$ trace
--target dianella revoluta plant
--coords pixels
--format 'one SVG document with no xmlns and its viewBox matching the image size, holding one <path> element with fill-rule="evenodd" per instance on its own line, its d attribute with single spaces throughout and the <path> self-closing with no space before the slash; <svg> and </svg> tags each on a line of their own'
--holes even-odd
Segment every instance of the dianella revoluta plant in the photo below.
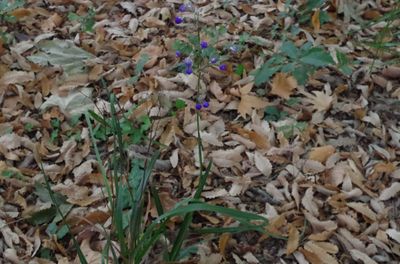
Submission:
<svg viewBox="0 0 400 264">
<path fill-rule="evenodd" d="M 201 112 L 209 107 L 209 101 L 200 98 L 206 98 L 206 95 L 201 94 L 200 84 L 204 73 L 207 68 L 212 67 L 218 68 L 221 71 L 227 71 L 228 67 L 225 61 L 230 57 L 220 52 L 217 48 L 219 40 L 218 32 L 212 36 L 207 36 L 203 31 L 203 26 L 200 21 L 200 12 L 191 1 L 179 6 L 177 15 L 175 18 L 176 27 L 180 27 L 185 29 L 194 28 L 193 32 L 187 31 L 187 41 L 181 41 L 179 40 L 174 43 L 175 54 L 179 61 L 178 68 L 188 75 L 194 74 L 197 80 L 196 89 L 196 104 L 195 104 L 197 132 L 197 148 L 199 160 L 199 183 L 193 198 L 193 202 L 199 200 L 207 178 L 210 172 L 212 161 L 210 160 L 207 166 L 204 161 L 202 140 L 200 128 Z M 182 253 L 181 250 L 184 240 L 187 235 L 193 216 L 193 211 L 185 214 L 183 221 L 168 256 L 168 261 L 176 261 Z M 248 230 L 255 230 L 262 231 L 263 229 L 259 229 L 254 225 L 246 221 L 246 224 L 237 229 L 234 228 L 210 229 L 210 233 L 233 232 L 238 232 Z M 226 51 L 236 53 L 239 49 L 237 45 L 227 45 Z M 194 19 L 189 19 L 186 13 L 190 13 L 194 14 Z M 221 207 L 214 211 L 222 213 L 225 208 Z M 240 213 L 244 213 L 232 209 L 228 209 Z M 264 225 L 267 220 L 263 219 Z M 256 216 L 249 213 L 249 215 Z"/>
</svg>

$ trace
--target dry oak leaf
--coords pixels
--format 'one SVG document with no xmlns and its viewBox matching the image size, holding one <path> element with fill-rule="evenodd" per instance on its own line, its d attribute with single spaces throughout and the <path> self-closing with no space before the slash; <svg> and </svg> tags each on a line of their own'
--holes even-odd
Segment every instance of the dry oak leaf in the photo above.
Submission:
<svg viewBox="0 0 400 264">
<path fill-rule="evenodd" d="M 312 160 L 318 161 L 322 163 L 323 163 L 335 152 L 335 148 L 331 145 L 325 145 L 327 146 L 316 147 L 312 149 L 309 155 L 309 159 Z"/>
<path fill-rule="evenodd" d="M 245 115 L 251 115 L 252 109 L 260 109 L 265 108 L 268 104 L 267 102 L 263 100 L 256 96 L 246 94 L 241 96 L 241 100 L 238 107 L 238 111 L 240 115 L 244 118 L 247 116 Z"/>
<path fill-rule="evenodd" d="M 300 236 L 299 232 L 295 226 L 293 225 L 291 225 L 289 226 L 288 239 L 286 253 L 288 255 L 292 254 L 295 250 L 296 251 L 299 245 Z"/>
<path fill-rule="evenodd" d="M 297 86 L 297 82 L 295 78 L 291 76 L 286 73 L 277 73 L 274 77 L 271 84 L 272 90 L 271 88 L 271 93 L 279 96 L 288 100 L 293 91 Z"/>
<path fill-rule="evenodd" d="M 20 84 L 26 82 L 33 81 L 35 77 L 34 73 L 33 72 L 17 71 L 10 71 L 8 72 L 7 72 L 1 77 L 0 82 L 0 87 L 4 85 L 5 86 L 9 84 Z"/>
<path fill-rule="evenodd" d="M 272 166 L 270 162 L 267 157 L 263 156 L 260 152 L 256 151 L 254 157 L 255 164 L 257 169 L 265 176 L 268 177 L 271 175 L 272 171 Z"/>
<path fill-rule="evenodd" d="M 304 245 L 304 249 L 312 253 L 318 257 L 319 261 L 318 263 L 331 264 L 338 264 L 338 262 L 335 257 L 328 253 L 336 254 L 337 250 L 337 246 L 335 251 L 335 246 L 331 247 L 327 247 L 326 244 L 330 244 L 331 243 L 327 243 L 321 244 L 324 242 L 317 242 L 309 241 Z M 313 261 L 310 262 L 314 263 Z"/>
<path fill-rule="evenodd" d="M 377 220 L 377 216 L 366 204 L 359 202 L 349 202 L 351 203 L 347 203 L 348 207 L 349 207 L 360 213 L 368 218 L 373 221 L 375 221 Z"/>
<path fill-rule="evenodd" d="M 350 253 L 353 259 L 357 261 L 360 260 L 365 264 L 378 264 L 377 262 L 372 259 L 366 254 L 356 249 L 352 249 L 351 251 L 350 249 Z"/>
<path fill-rule="evenodd" d="M 256 96 L 250 95 L 249 94 L 254 84 L 255 83 L 251 82 L 244 85 L 245 86 L 239 88 L 241 100 L 238 106 L 238 111 L 242 117 L 246 118 L 246 115 L 251 115 L 252 109 L 258 109 L 265 108 L 268 104 L 267 102 Z"/>
<path fill-rule="evenodd" d="M 400 190 L 400 182 L 393 182 L 390 187 L 387 188 L 382 191 L 379 197 L 379 200 L 384 201 L 396 196 L 396 195 Z"/>
<path fill-rule="evenodd" d="M 400 231 L 399 231 L 395 229 L 387 229 L 386 232 L 387 235 L 398 243 L 400 243 Z"/>
<path fill-rule="evenodd" d="M 311 21 L 314 28 L 314 31 L 319 31 L 320 29 L 320 11 L 321 10 L 317 9 L 312 16 Z"/>
<path fill-rule="evenodd" d="M 329 110 L 331 106 L 334 99 L 334 98 L 329 92 L 325 93 L 320 91 L 313 91 L 314 95 L 310 93 L 304 91 L 302 92 L 307 98 L 304 100 L 309 103 L 310 103 L 317 112 L 323 112 Z"/>
</svg>

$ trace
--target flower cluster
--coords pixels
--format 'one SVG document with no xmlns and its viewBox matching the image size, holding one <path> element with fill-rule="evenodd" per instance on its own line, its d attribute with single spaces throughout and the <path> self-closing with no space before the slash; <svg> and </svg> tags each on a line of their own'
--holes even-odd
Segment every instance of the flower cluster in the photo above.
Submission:
<svg viewBox="0 0 400 264">
<path fill-rule="evenodd" d="M 204 100 L 203 104 L 197 103 L 195 107 L 197 110 L 201 110 L 204 106 L 204 108 L 208 108 L 209 106 L 209 102 L 205 101 Z"/>
</svg>

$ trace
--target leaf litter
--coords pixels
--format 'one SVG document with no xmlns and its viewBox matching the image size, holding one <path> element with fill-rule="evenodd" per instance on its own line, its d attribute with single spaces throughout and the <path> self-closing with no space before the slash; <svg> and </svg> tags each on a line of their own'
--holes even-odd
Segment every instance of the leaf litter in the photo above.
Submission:
<svg viewBox="0 0 400 264">
<path fill-rule="evenodd" d="M 395 1 L 326 1 L 324 6 L 309 6 L 300 1 L 292 1 L 290 7 L 283 1 L 259 1 L 253 4 L 239 0 L 237 5 L 227 5 L 220 1 L 201 1 L 201 14 L 205 16 L 204 22 L 213 27 L 221 25 L 227 28 L 224 39 L 235 40 L 241 33 L 246 44 L 240 55 L 233 56 L 227 74 L 209 69 L 200 86 L 210 99 L 210 110 L 202 113 L 201 126 L 206 158 L 213 159 L 212 174 L 202 195 L 207 201 L 265 215 L 270 221 L 268 232 L 285 238 L 265 237 L 253 234 L 215 236 L 201 242 L 198 252 L 190 257 L 193 263 L 368 263 L 396 263 L 400 257 L 400 133 L 399 86 L 400 66 L 396 60 L 388 67 L 383 64 L 396 57 L 387 50 L 383 54 L 375 53 L 371 40 L 385 28 L 385 23 L 373 21 L 386 14 L 395 5 Z M 109 93 L 114 93 L 119 100 L 118 109 L 128 111 L 136 104 L 140 104 L 133 116 L 149 115 L 160 119 L 149 133 L 165 145 L 160 162 L 170 169 L 155 171 L 166 208 L 171 208 L 179 199 L 189 196 L 198 183 L 192 179 L 198 171 L 198 158 L 194 139 L 195 117 L 191 109 L 195 104 L 194 91 L 197 81 L 196 76 L 169 73 L 176 65 L 172 47 L 173 40 L 182 38 L 185 28 L 174 28 L 171 21 L 178 1 L 146 1 L 122 2 L 118 4 L 77 1 L 51 1 L 52 8 L 46 9 L 38 1 L 29 1 L 26 5 L 13 11 L 17 24 L 8 23 L 1 27 L 6 34 L 0 40 L 0 170 L 1 254 L 8 263 L 53 263 L 45 258 L 50 250 L 60 264 L 78 260 L 70 251 L 71 245 L 61 233 L 51 233 L 45 224 L 60 224 L 46 192 L 39 194 L 37 184 L 43 177 L 34 157 L 38 154 L 42 158 L 45 172 L 52 180 L 57 197 L 68 214 L 67 219 L 85 254 L 92 263 L 98 263 L 106 241 L 97 225 L 101 224 L 109 231 L 110 226 L 99 169 L 90 150 L 87 128 L 80 115 L 88 109 L 107 114 L 110 108 L 106 102 Z M 318 45 L 297 62 L 321 67 L 309 76 L 308 85 L 303 85 L 289 71 L 268 66 L 261 69 L 265 83 L 250 73 L 283 44 L 278 36 L 290 27 L 299 33 L 289 36 L 298 48 L 307 41 Z M 75 21 L 67 21 L 68 10 L 74 10 L 82 16 L 92 7 L 96 9 L 95 23 L 82 26 Z M 205 225 L 209 222 L 223 226 L 230 225 L 232 220 L 200 213 L 198 225 Z M 172 123 L 168 115 L 176 98 L 184 101 L 183 110 L 177 111 Z M 297 25 L 293 16 L 280 14 L 296 9 L 305 21 Z M 339 64 L 339 70 L 326 65 L 333 62 L 320 47 L 326 47 Z M 266 107 L 275 107 L 280 114 L 271 119 L 264 115 Z M 109 141 L 99 145 L 103 156 L 113 149 Z M 339 51 L 356 63 L 347 68 Z M 242 63 L 244 71 L 240 76 L 231 68 Z M 296 58 L 296 50 L 285 47 L 289 58 Z M 148 257 L 155 263 L 160 260 L 155 251 Z M 107 89 L 100 88 L 99 79 L 103 79 L 109 84 Z M 141 149 L 133 149 L 133 156 L 146 155 Z M 370 29 L 359 25 L 361 20 L 374 25 Z M 396 36 L 388 35 L 385 40 L 391 43 Z M 86 27 L 95 33 L 79 31 Z M 34 215 L 38 224 L 30 223 Z"/>
</svg>

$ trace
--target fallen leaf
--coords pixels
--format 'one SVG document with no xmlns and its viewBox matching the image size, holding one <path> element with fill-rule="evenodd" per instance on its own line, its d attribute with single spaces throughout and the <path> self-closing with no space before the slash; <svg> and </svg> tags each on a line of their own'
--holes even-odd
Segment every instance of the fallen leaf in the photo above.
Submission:
<svg viewBox="0 0 400 264">
<path fill-rule="evenodd" d="M 393 182 L 390 187 L 387 188 L 382 191 L 379 197 L 379 200 L 384 201 L 385 201 L 393 197 L 395 197 L 400 190 L 400 182 Z"/>
<path fill-rule="evenodd" d="M 320 29 L 320 11 L 318 8 L 316 11 L 315 9 L 313 16 L 312 14 L 311 22 L 314 28 L 314 31 L 318 32 Z"/>
<path fill-rule="evenodd" d="M 400 231 L 399 231 L 395 229 L 387 229 L 386 232 L 387 235 L 398 243 L 400 243 Z"/>
<path fill-rule="evenodd" d="M 299 232 L 295 226 L 293 225 L 289 225 L 288 239 L 286 253 L 288 255 L 292 254 L 295 250 L 296 251 L 299 246 L 300 236 Z"/>
<path fill-rule="evenodd" d="M 318 161 L 322 163 L 323 163 L 335 152 L 335 148 L 334 147 L 330 145 L 325 145 L 327 146 L 316 147 L 312 149 L 309 155 L 309 159 L 312 160 Z"/>
<path fill-rule="evenodd" d="M 335 257 L 331 255 L 322 247 L 315 242 L 311 241 L 309 241 L 304 245 L 304 249 L 314 254 L 319 258 L 320 262 L 320 263 L 329 264 L 338 264 L 338 262 Z"/>
<path fill-rule="evenodd" d="M 352 249 L 351 251 L 350 249 L 350 253 L 352 257 L 355 261 L 359 261 L 360 260 L 365 264 L 378 264 L 377 262 L 372 259 L 366 254 L 356 249 Z"/>
<path fill-rule="evenodd" d="M 359 202 L 351 202 L 346 204 L 348 205 L 348 206 L 358 212 L 370 219 L 370 220 L 375 221 L 377 220 L 377 216 L 366 204 Z"/>
<path fill-rule="evenodd" d="M 229 233 L 224 233 L 219 237 L 219 241 L 218 245 L 219 249 L 219 253 L 225 258 L 225 252 L 227 244 L 229 241 L 231 237 L 231 234 Z"/>
<path fill-rule="evenodd" d="M 255 164 L 256 168 L 265 176 L 268 177 L 271 175 L 272 171 L 272 166 L 269 160 L 263 155 L 260 152 L 256 151 L 254 156 Z"/>
<path fill-rule="evenodd" d="M 91 88 L 82 88 L 80 91 L 78 90 L 71 91 L 67 96 L 63 97 L 56 95 L 52 95 L 40 106 L 40 110 L 43 111 L 50 107 L 58 106 L 63 114 L 69 117 L 74 115 L 78 115 L 84 113 L 88 110 L 94 109 L 94 104 L 91 98 L 92 90 Z"/>
<path fill-rule="evenodd" d="M 271 84 L 272 89 L 271 90 L 271 94 L 274 94 L 286 99 L 289 99 L 290 95 L 294 92 L 293 91 L 297 86 L 297 82 L 295 78 L 291 76 L 286 73 L 277 73 L 274 77 Z"/>
<path fill-rule="evenodd" d="M 267 102 L 263 100 L 256 96 L 246 94 L 241 96 L 241 100 L 238 106 L 238 111 L 243 118 L 247 117 L 245 116 L 247 115 L 251 115 L 252 109 L 260 109 L 265 108 L 268 104 Z"/>
</svg>

